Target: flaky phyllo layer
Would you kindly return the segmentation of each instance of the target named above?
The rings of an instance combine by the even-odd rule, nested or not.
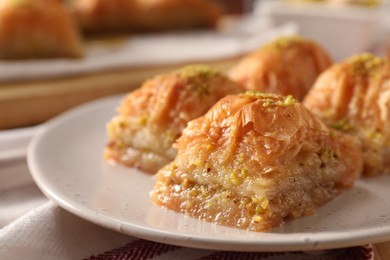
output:
[[[173,142],[179,137],[189,121],[202,115],[220,99],[229,94],[234,94],[242,92],[242,88],[228,79],[224,74],[213,68],[203,65],[194,65],[184,67],[173,72],[157,76],[147,81],[138,89],[129,94],[122,103],[119,109],[119,114],[108,123],[108,143],[105,153],[105,158],[130,167],[136,167],[148,172],[154,173],[163,166],[173,160],[176,155],[176,150],[172,148]]]
[[[64,57],[69,58],[81,58],[84,54],[84,49],[81,36],[77,27],[71,15],[60,0],[0,0],[0,59],[31,59],[54,58]]]
[[[214,223],[257,231],[263,231],[282,224],[286,218],[295,218],[315,212],[317,208],[334,197],[346,188],[350,188],[361,171],[361,156],[360,144],[355,138],[330,130],[291,96],[286,97],[256,92],[248,92],[244,94],[226,96],[221,100],[203,116],[190,122],[175,145],[178,150],[176,159],[159,171],[156,176],[157,180],[151,195],[155,204]]]
[[[368,54],[359,54],[334,65],[323,73],[318,79],[312,89],[304,100],[304,105],[323,120],[329,126],[335,129],[358,137],[361,141],[363,146],[364,166],[363,176],[375,176],[386,172],[390,172],[390,61]]]
[[[282,36],[272,41],[241,59],[229,72],[230,77],[235,81],[243,85],[246,89],[251,90],[284,95],[291,95],[298,100],[302,100],[312,86],[319,74],[329,67],[332,63],[330,56],[320,45],[313,41],[299,36]]]

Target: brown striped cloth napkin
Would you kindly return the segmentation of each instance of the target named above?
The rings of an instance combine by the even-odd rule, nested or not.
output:
[[[373,250],[371,245],[360,246],[341,249],[328,250],[313,252],[260,252],[256,253],[250,252],[240,252],[218,251],[203,250],[186,248],[138,239],[131,242],[123,246],[98,255],[89,257],[88,260],[113,259],[188,259],[211,260],[261,259],[272,260],[336,260],[353,260],[374,259]]]

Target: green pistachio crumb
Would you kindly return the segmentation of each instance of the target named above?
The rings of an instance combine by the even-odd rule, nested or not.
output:
[[[288,95],[288,97],[287,95],[283,101],[278,101],[277,100],[276,105],[285,107],[293,105],[298,101],[291,96],[293,95]]]

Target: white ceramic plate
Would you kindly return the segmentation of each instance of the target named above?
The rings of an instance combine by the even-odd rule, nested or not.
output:
[[[102,157],[102,151],[106,142],[106,134],[105,125],[115,113],[115,109],[121,97],[111,97],[88,104],[68,112],[46,124],[33,139],[28,152],[28,163],[35,181],[45,194],[65,209],[85,219],[105,227],[130,235],[154,241],[184,246],[211,249],[251,251],[289,251],[337,248],[385,241],[390,240],[390,176],[384,176],[367,180],[360,180],[354,189],[344,193],[323,207],[315,215],[287,222],[284,226],[265,233],[250,232],[203,222],[159,207],[153,204],[148,194],[154,183],[153,176],[134,170],[106,164]]]

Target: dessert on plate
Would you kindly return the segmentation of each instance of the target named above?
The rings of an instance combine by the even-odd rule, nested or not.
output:
[[[351,57],[339,63],[334,65],[323,73],[318,79],[304,101],[304,105],[323,120],[327,125],[341,131],[358,137],[362,141],[364,160],[364,168],[363,175],[368,176],[375,176],[390,171],[390,62],[386,60],[368,53],[362,53]]]
[[[211,0],[115,0],[72,0],[72,8],[83,30],[88,33],[111,32],[125,32],[134,31],[141,32],[175,30],[195,28],[210,28],[215,26],[220,18],[223,12],[219,5]]]
[[[87,33],[113,32],[130,31],[134,29],[136,17],[139,13],[137,0],[71,0],[71,7],[78,22],[83,31]]]
[[[210,222],[238,228],[256,231],[265,231],[280,225],[288,218],[296,218],[313,213],[322,205],[344,190],[353,186],[355,180],[360,174],[362,165],[360,144],[357,138],[336,131],[332,131],[318,118],[312,114],[301,104],[291,96],[284,96],[250,91],[243,94],[230,95],[220,100],[204,115],[189,122],[182,135],[174,145],[179,150],[176,158],[157,172],[155,185],[150,195],[156,204]]]
[[[62,57],[73,58],[79,58],[83,56],[83,44],[77,27],[67,10],[59,0],[2,0],[0,3],[0,59],[23,59],[46,58]]]
[[[329,54],[317,43],[311,40],[298,36],[282,36],[267,44],[256,51],[246,56],[236,65],[232,68],[229,74],[233,80],[242,84],[249,90],[253,90],[270,93],[275,93],[283,95],[291,95],[296,99],[301,100],[311,87],[318,75],[332,64]]]
[[[140,13],[138,17],[138,26],[140,31],[157,31],[176,30],[194,28],[214,28],[223,14],[223,10],[217,2],[213,0],[137,0],[139,7]]]
[[[105,151],[105,159],[131,167],[135,167],[148,172],[153,173],[175,158],[176,151],[172,146],[173,142],[179,137],[189,121],[203,114],[220,99],[229,94],[241,93],[243,88],[230,80],[220,71],[205,65],[189,65],[170,73],[159,75],[147,81],[138,89],[127,95],[118,109],[118,114],[108,123],[108,144]]]

